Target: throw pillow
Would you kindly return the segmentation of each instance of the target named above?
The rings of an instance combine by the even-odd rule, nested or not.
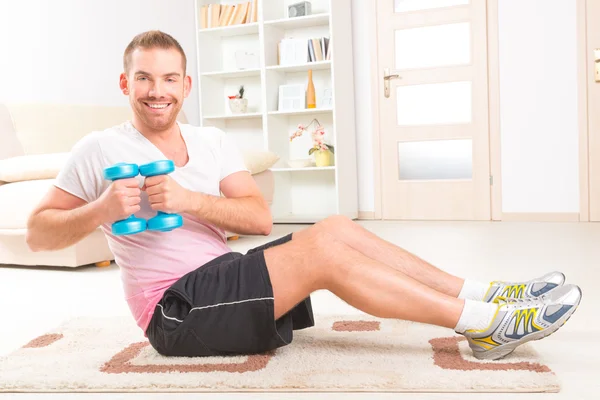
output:
[[[0,160],[0,181],[7,182],[17,182],[30,180],[49,179],[55,178],[68,159],[69,153],[53,153],[49,154],[28,155],[9,158],[4,160]]]
[[[270,168],[278,161],[280,157],[276,154],[272,152],[268,151],[254,150],[243,150],[242,153],[246,167],[250,172],[253,175],[257,174],[266,170]]]

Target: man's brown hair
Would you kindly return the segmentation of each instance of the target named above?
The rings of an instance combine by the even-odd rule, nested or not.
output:
[[[123,59],[124,71],[128,75],[131,61],[131,53],[138,48],[150,49],[154,48],[169,49],[175,49],[180,52],[182,59],[182,63],[184,74],[186,73],[187,59],[183,49],[178,42],[178,41],[168,34],[157,30],[153,30],[137,34],[132,40],[127,47],[124,53]]]

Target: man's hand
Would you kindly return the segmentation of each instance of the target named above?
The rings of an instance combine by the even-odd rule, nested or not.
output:
[[[160,211],[168,213],[179,213],[186,212],[190,209],[191,197],[191,192],[181,186],[173,179],[167,175],[160,175],[156,176],[145,178],[143,190],[147,192],[149,201],[152,209],[156,211]]]
[[[122,179],[114,181],[100,197],[97,201],[102,210],[102,220],[107,223],[111,223],[126,218],[140,210],[140,205],[141,200],[140,195],[141,193],[138,182],[134,177],[127,179]]]

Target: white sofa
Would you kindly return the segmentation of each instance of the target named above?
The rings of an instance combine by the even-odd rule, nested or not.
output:
[[[77,244],[61,250],[48,252],[31,252],[25,242],[27,220],[30,213],[48,190],[72,147],[81,137],[95,130],[101,130],[121,123],[131,118],[130,107],[83,105],[47,104],[0,104],[0,265],[5,264],[29,266],[51,266],[72,267],[103,262],[114,259],[103,234],[99,228]],[[272,204],[273,188],[273,176],[269,168],[279,159],[275,154],[267,152],[244,152],[246,163],[268,203]],[[188,122],[182,112],[178,119],[182,122]],[[228,233],[229,238],[235,234]]]

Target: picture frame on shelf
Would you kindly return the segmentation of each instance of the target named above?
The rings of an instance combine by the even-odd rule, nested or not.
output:
[[[240,70],[255,69],[260,67],[259,57],[257,53],[249,51],[243,50],[237,50],[235,53],[235,64],[237,69]]]
[[[282,39],[279,44],[279,65],[283,66],[304,64],[308,62],[309,58],[309,51],[306,39],[290,39]]]
[[[306,108],[306,103],[305,86],[302,84],[290,84],[286,85],[279,85],[279,94],[278,111],[285,111],[302,110]]]
[[[329,109],[333,108],[333,92],[332,88],[327,88],[322,89],[319,96],[320,100],[319,108],[324,108]]]

